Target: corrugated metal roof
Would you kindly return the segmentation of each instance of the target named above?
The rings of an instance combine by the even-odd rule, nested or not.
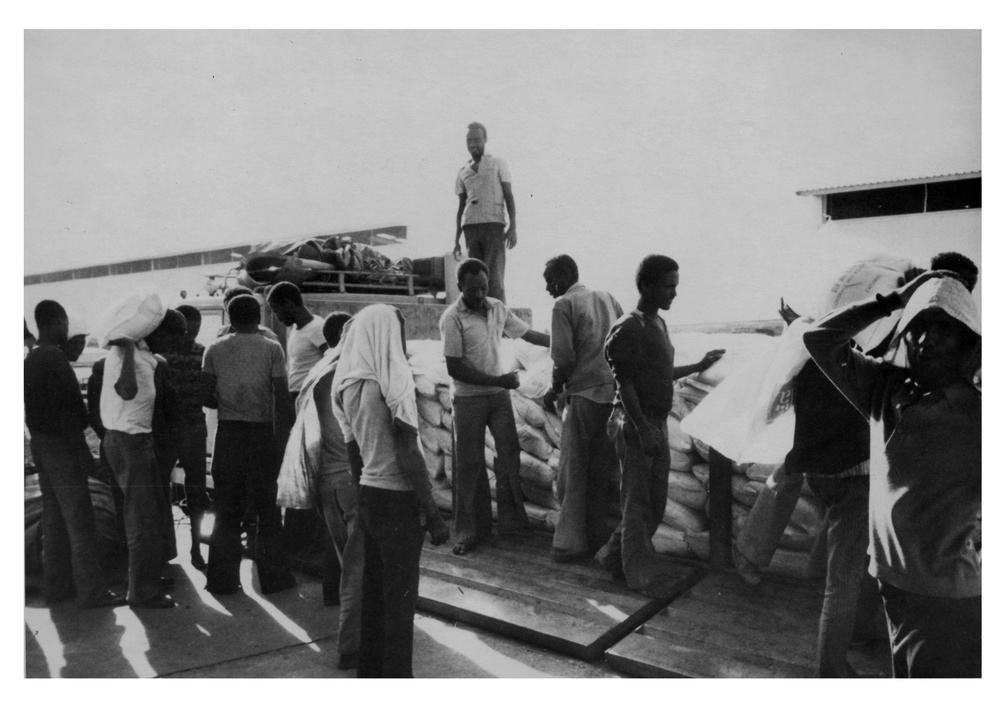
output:
[[[982,174],[981,170],[967,172],[946,174],[931,176],[900,179],[840,186],[797,191],[796,196],[813,196],[869,189],[875,189],[935,182],[950,181],[977,178],[981,178]]]

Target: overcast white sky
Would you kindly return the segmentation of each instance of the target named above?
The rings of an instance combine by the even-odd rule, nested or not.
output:
[[[665,252],[681,262],[681,292],[671,318],[692,321],[773,317],[778,295],[804,295],[826,256],[816,255],[800,240],[803,227],[816,223],[815,199],[795,197],[796,190],[981,169],[981,34],[977,31],[720,31],[441,31],[28,31],[25,36],[25,273],[393,222],[409,225],[413,257],[447,253],[454,236],[456,171],[465,160],[464,125],[475,119],[489,127],[488,150],[509,160],[518,210],[520,245],[508,255],[508,294],[514,304],[542,307],[550,302],[540,278],[543,261],[561,251],[578,258],[582,281],[632,303],[634,265],[648,252]]]

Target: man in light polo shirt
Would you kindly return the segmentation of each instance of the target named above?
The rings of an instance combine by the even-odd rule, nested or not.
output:
[[[453,411],[456,442],[456,467],[454,481],[456,544],[453,551],[461,556],[490,536],[492,511],[485,462],[485,427],[489,427],[496,445],[497,456],[495,462],[498,530],[501,535],[512,535],[526,529],[528,524],[519,483],[519,444],[508,390],[519,387],[517,372],[502,373],[500,361],[500,341],[503,334],[545,347],[549,347],[549,335],[535,331],[509,311],[503,302],[487,296],[490,271],[482,261],[470,258],[458,265],[458,284],[462,294],[442,315],[440,326],[448,372],[454,381]]]
[[[288,389],[292,399],[296,399],[304,381],[311,368],[319,361],[327,347],[323,331],[323,320],[310,312],[304,305],[300,290],[293,283],[281,282],[274,286],[268,294],[268,303],[280,322],[288,328],[286,344],[288,379]]]
[[[460,238],[464,229],[469,257],[480,260],[486,264],[489,272],[489,297],[506,302],[504,289],[505,249],[513,249],[517,243],[515,206],[511,186],[510,170],[505,160],[486,153],[487,129],[477,121],[468,125],[467,148],[472,158],[460,169],[456,182],[456,193],[459,197],[454,255],[457,261],[461,256]],[[511,219],[505,233],[505,203]]]

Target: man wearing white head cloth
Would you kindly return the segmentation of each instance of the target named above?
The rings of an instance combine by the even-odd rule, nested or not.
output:
[[[878,579],[886,610],[892,646],[893,673],[898,677],[981,677],[982,628],[981,623],[981,394],[971,381],[980,363],[981,325],[977,309],[967,289],[947,271],[929,271],[886,295],[849,305],[819,320],[803,337],[809,353],[826,376],[871,423],[871,447],[869,515],[871,574]],[[879,319],[902,309],[895,342],[904,341],[909,366],[904,368],[864,356],[849,347],[852,337]]]
[[[430,481],[418,441],[418,419],[413,378],[405,354],[405,335],[400,311],[387,305],[372,305],[359,312],[345,328],[341,355],[332,384],[334,412],[343,431],[353,474],[359,482],[359,516],[364,545],[364,556],[358,677],[412,677],[413,618],[417,597],[420,552],[423,544],[424,519],[434,546],[448,542],[450,535],[432,499]]]

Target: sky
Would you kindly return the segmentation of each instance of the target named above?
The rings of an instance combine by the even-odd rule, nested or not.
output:
[[[408,225],[410,257],[445,254],[455,240],[455,174],[466,160],[465,125],[479,120],[489,129],[488,151],[508,160],[517,207],[519,244],[508,256],[509,301],[544,314],[551,301],[540,278],[545,259],[563,251],[577,258],[583,284],[609,290],[625,305],[635,303],[634,270],[641,257],[653,251],[673,256],[681,264],[681,285],[671,318],[685,322],[774,318],[778,296],[804,299],[839,256],[803,238],[816,222],[816,200],[794,195],[804,189],[981,170],[981,34],[977,31],[41,31],[25,32],[24,272],[31,273],[138,257],[396,223]]]

